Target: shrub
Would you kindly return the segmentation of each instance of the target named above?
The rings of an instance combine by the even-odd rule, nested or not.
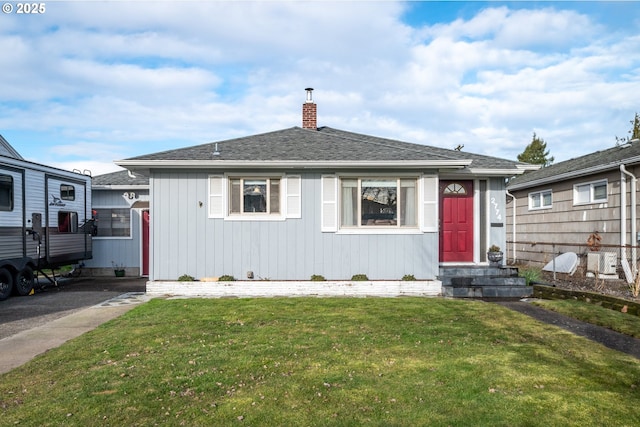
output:
[[[324,276],[320,275],[317,275],[315,274],[311,276],[310,280],[313,281],[324,281],[326,280]]]
[[[178,279],[178,281],[195,281],[195,279],[193,276],[186,274],[182,274]]]
[[[518,275],[525,278],[527,286],[532,284],[532,282],[539,282],[542,278],[541,269],[534,267],[527,267],[520,270]]]
[[[416,281],[416,277],[415,279],[414,275],[409,274],[405,274],[402,278],[401,280],[404,281]]]
[[[366,274],[354,274],[351,279],[353,281],[367,281],[369,280]]]
[[[219,277],[219,281],[235,281],[236,279],[231,275],[223,275]]]

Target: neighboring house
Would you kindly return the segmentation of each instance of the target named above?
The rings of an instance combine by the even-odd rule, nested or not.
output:
[[[330,280],[350,279],[353,274],[365,274],[371,279],[398,280],[408,273],[420,279],[438,278],[440,264],[487,265],[486,252],[489,245],[505,245],[505,178],[523,173],[530,165],[502,159],[354,133],[316,125],[316,108],[308,90],[307,101],[303,105],[303,126],[240,138],[140,156],[118,161],[118,165],[149,177],[151,214],[150,280],[174,280],[185,273],[199,279],[231,274],[239,279],[307,280],[316,273]]]
[[[93,238],[93,259],[86,261],[85,266],[92,275],[114,275],[114,267],[123,267],[127,276],[148,276],[149,210],[149,178],[124,170],[116,172],[93,177],[92,187],[93,197],[92,209],[96,220],[96,231]]]
[[[635,141],[562,162],[519,176],[510,181],[507,188],[511,197],[507,197],[507,223],[509,240],[520,242],[509,246],[509,258],[519,260],[525,260],[542,263],[550,260],[551,246],[533,248],[530,242],[557,244],[556,251],[574,251],[582,256],[588,251],[587,242],[591,233],[598,232],[601,245],[613,245],[621,247],[627,245],[638,245],[638,221],[636,177],[640,174],[640,141]],[[635,259],[631,251],[607,248],[619,254],[618,262],[629,273],[629,259]],[[571,247],[571,244],[582,244],[582,247]]]

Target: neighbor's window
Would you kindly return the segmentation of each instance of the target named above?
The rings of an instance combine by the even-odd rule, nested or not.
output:
[[[78,216],[76,212],[59,211],[58,214],[58,231],[61,233],[78,233]]]
[[[0,175],[0,211],[13,211],[13,177],[9,175]]]
[[[229,178],[229,214],[280,214],[280,178]]]
[[[605,180],[581,184],[574,186],[574,204],[603,203],[607,202],[607,181]]]
[[[341,227],[417,227],[416,178],[342,178],[341,183],[340,203],[341,207]]]
[[[95,216],[97,220],[95,225],[96,227],[95,236],[100,237],[131,237],[131,210],[126,208],[95,208],[96,213]]]
[[[542,191],[529,193],[529,209],[533,210],[536,209],[544,209],[552,207],[552,190],[546,190]]]
[[[60,187],[60,197],[62,200],[66,200],[71,201],[75,200],[75,188],[73,185],[65,184],[61,184]]]

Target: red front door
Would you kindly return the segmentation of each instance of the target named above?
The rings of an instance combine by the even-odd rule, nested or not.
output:
[[[440,241],[440,262],[473,262],[473,237],[474,233],[473,220],[473,181],[457,181],[441,180],[440,185],[440,216],[441,220]]]
[[[144,210],[142,213],[142,256],[142,276],[149,276],[149,223],[150,216],[148,210]]]

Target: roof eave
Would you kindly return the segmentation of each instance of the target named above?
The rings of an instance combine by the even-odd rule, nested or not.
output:
[[[149,184],[124,185],[120,184],[117,185],[105,184],[101,185],[92,185],[92,190],[133,190],[144,190],[149,189]]]
[[[516,190],[528,188],[560,181],[579,177],[605,171],[618,169],[623,164],[632,164],[640,162],[640,156],[637,156],[630,158],[592,167],[568,172],[565,173],[537,179],[519,184],[518,183],[508,186],[508,190]]]
[[[326,168],[343,169],[359,169],[372,168],[387,169],[410,168],[442,168],[459,169],[464,168],[471,164],[473,160],[413,160],[371,161],[300,161],[296,160],[288,161],[248,161],[226,160],[211,160],[207,161],[197,160],[122,160],[114,162],[115,164],[130,170],[167,169],[200,169],[205,168],[212,169],[227,169],[231,168],[238,169],[285,169],[311,169]]]
[[[505,176],[510,177],[516,175],[520,175],[526,171],[518,168],[506,168],[502,169],[498,168],[468,168],[468,172],[473,175],[494,176]]]

